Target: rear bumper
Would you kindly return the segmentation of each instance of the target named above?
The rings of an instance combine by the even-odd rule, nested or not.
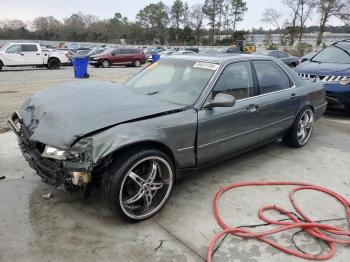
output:
[[[314,108],[314,114],[315,120],[318,120],[324,113],[326,109],[328,102],[326,102]]]

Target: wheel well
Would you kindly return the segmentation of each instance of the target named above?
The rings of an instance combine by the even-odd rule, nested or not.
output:
[[[168,155],[171,159],[173,163],[175,168],[176,168],[177,165],[176,164],[175,158],[170,148],[164,144],[159,142],[153,141],[142,141],[144,142],[139,142],[125,146],[117,150],[112,153],[112,157],[116,157],[126,151],[131,150],[129,149],[146,148],[152,148],[157,149]]]
[[[310,108],[314,113],[314,106],[312,104],[308,103],[303,105],[302,105],[299,110],[297,114],[297,115],[303,110],[306,108]]]
[[[57,60],[60,64],[61,63],[59,58],[55,57],[51,57],[48,59],[48,63],[49,62],[53,60]]]
[[[151,141],[144,141],[125,146],[115,151],[104,158],[98,164],[94,169],[94,173],[95,173],[97,178],[96,181],[101,181],[102,178],[105,174],[108,169],[109,165],[122,154],[128,151],[137,149],[138,148],[147,148],[156,149],[161,151],[169,156],[172,161],[173,164],[175,169],[175,177],[176,181],[179,177],[176,175],[177,165],[173,154],[169,147],[159,142]],[[98,184],[101,182],[97,182]]]

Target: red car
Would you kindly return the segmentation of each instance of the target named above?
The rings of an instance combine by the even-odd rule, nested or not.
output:
[[[107,50],[104,52],[95,56],[90,57],[90,64],[94,66],[94,67],[98,67],[103,66],[101,67],[107,68],[111,66],[112,65],[132,65],[136,67],[138,67],[145,63],[146,63],[146,57],[142,49],[130,48],[118,48],[116,49],[111,49]]]

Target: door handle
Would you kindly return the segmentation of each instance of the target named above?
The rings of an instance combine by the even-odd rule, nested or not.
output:
[[[258,112],[259,106],[254,104],[250,104],[246,109],[248,111],[252,113],[257,112]]]
[[[19,54],[22,56],[24,56],[24,54],[22,53]]]
[[[292,93],[290,97],[290,99],[296,99],[296,97],[297,97],[295,93]]]
[[[41,54],[38,54],[40,53],[36,54],[38,56]]]

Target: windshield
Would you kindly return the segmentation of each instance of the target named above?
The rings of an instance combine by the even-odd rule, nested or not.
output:
[[[0,50],[4,50],[11,44],[3,44],[5,45],[0,45]]]
[[[96,48],[94,49],[87,54],[88,55],[92,56],[93,55],[97,55],[102,53],[107,50],[104,48]]]
[[[192,61],[173,59],[165,59],[152,64],[126,83],[127,86],[145,94],[152,95],[159,98],[173,103],[185,105],[190,105],[194,104],[206,86],[212,76],[219,66],[218,64],[206,63]]]
[[[95,55],[100,55],[98,56],[103,55],[104,55],[112,53],[113,50],[115,50],[115,48],[109,48],[107,49],[100,53],[99,53]]]
[[[350,43],[338,43],[338,44],[330,46],[320,52],[315,56],[312,58],[311,62],[326,63],[335,63],[346,64],[350,63]]]

